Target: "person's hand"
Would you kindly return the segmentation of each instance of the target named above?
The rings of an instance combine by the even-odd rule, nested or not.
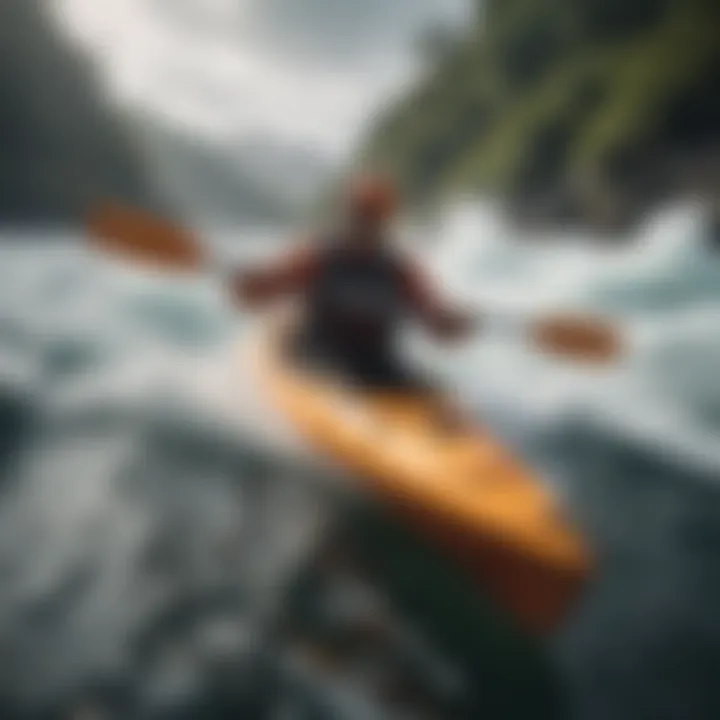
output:
[[[243,304],[249,307],[253,307],[261,304],[264,298],[265,292],[268,284],[265,279],[257,274],[246,272],[238,272],[231,280],[231,290],[234,298]]]
[[[468,337],[478,330],[478,319],[475,315],[456,310],[447,310],[438,313],[433,317],[432,328],[435,336],[444,341],[459,341]]]

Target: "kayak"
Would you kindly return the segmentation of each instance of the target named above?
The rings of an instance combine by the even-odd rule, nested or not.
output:
[[[349,472],[372,497],[381,501],[399,520],[413,527],[473,576],[484,594],[528,630],[542,634],[553,631],[571,610],[589,574],[591,562],[582,538],[565,518],[555,498],[531,472],[481,427],[451,432],[438,421],[435,408],[424,398],[401,392],[366,392],[300,366],[284,350],[292,324],[285,321],[270,323],[255,345],[255,370],[263,392],[288,423],[321,454]]]

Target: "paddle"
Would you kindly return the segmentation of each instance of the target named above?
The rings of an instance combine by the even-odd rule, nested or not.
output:
[[[622,354],[622,343],[618,331],[607,322],[598,318],[562,316],[549,316],[535,321],[531,326],[530,338],[535,347],[546,352],[571,358],[576,361],[600,363],[613,361]]]
[[[200,242],[192,233],[173,223],[148,212],[109,202],[93,209],[86,219],[85,230],[90,245],[105,254],[113,255],[145,267],[166,271],[191,272],[208,269],[210,259],[204,253]]]
[[[213,269],[211,259],[203,250],[200,242],[192,233],[171,222],[144,211],[112,203],[108,203],[95,209],[86,220],[86,232],[90,244],[105,254],[110,254],[145,267],[166,271],[187,272]],[[527,330],[529,341],[541,351],[582,362],[603,363],[616,359],[622,352],[620,335],[617,330],[601,319],[558,315],[541,318],[530,322]]]

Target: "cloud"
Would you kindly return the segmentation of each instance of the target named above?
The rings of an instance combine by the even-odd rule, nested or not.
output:
[[[409,49],[415,32],[435,17],[457,18],[471,0],[102,0],[58,0],[56,6],[63,28],[92,53],[116,98],[199,133],[218,137],[257,133],[274,134],[283,140],[304,144],[338,156],[349,151],[352,143],[384,97],[407,77],[412,65]]]
[[[247,20],[252,30],[267,44],[281,54],[292,54],[297,58],[319,62],[370,63],[406,52],[413,36],[431,22],[459,22],[467,15],[469,4],[467,0],[256,0],[248,9]]]

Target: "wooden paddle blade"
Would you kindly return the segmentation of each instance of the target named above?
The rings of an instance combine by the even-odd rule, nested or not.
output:
[[[179,271],[191,271],[199,269],[205,264],[201,246],[193,234],[167,220],[141,210],[112,203],[107,203],[95,208],[86,218],[86,233],[91,244],[102,251],[148,267]]]
[[[619,332],[605,321],[592,318],[558,317],[545,318],[536,322],[531,332],[532,340],[536,347],[546,352],[571,358],[577,361],[600,363],[609,362],[618,358],[622,352],[622,345]]]

